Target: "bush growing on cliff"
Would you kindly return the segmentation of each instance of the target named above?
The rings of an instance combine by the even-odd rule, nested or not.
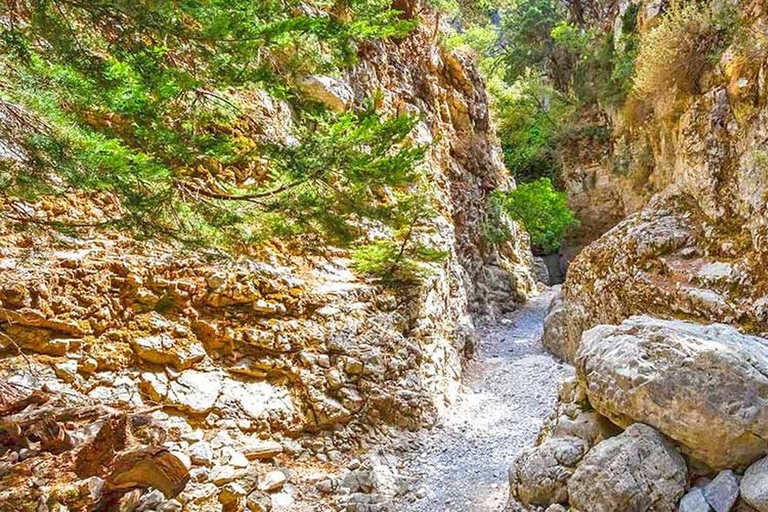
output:
[[[732,35],[738,22],[735,10],[731,7],[719,7],[714,4],[695,2],[683,2],[678,0],[672,3],[664,13],[660,23],[644,35],[640,41],[640,47],[636,62],[633,91],[639,97],[650,103],[662,104],[670,101],[674,101],[678,94],[688,95],[698,91],[700,78],[706,69],[716,61]]]
[[[541,251],[549,253],[557,251],[560,247],[563,235],[568,228],[578,223],[568,205],[566,195],[556,190],[548,178],[541,178],[533,182],[519,184],[514,190],[496,195],[502,206],[511,218],[521,223],[529,234],[533,245]]]
[[[572,113],[572,108],[567,99],[547,85],[541,76],[530,73],[518,78],[513,84],[502,89],[492,89],[495,94],[494,106],[498,119],[498,131],[501,141],[505,164],[518,182],[530,182],[542,177],[557,179],[560,167],[558,154],[560,137],[569,117]]]

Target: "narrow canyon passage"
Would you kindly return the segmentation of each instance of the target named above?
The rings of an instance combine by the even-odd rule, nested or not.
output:
[[[424,432],[403,456],[403,471],[416,479],[426,496],[416,501],[403,503],[396,509],[408,512],[458,511],[465,512],[492,512],[504,509],[508,497],[507,468],[517,454],[526,447],[532,445],[543,422],[554,408],[559,383],[574,372],[571,367],[558,361],[545,351],[539,340],[547,307],[554,294],[551,288],[521,308],[496,322],[481,327],[474,358],[467,364],[461,394],[434,429]]]

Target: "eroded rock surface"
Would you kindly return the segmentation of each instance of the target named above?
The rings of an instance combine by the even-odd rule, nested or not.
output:
[[[26,205],[0,199],[2,210],[20,209],[43,225],[62,222],[87,226],[70,236],[48,230],[24,231],[3,215],[0,221],[0,379],[13,379],[33,389],[49,386],[85,403],[119,404],[137,409],[154,408],[157,421],[179,425],[168,442],[194,463],[191,482],[177,502],[192,511],[244,506],[266,510],[258,485],[242,474],[262,477],[300,459],[342,465],[351,452],[388,436],[389,429],[415,429],[432,424],[448,399],[457,395],[464,357],[471,352],[475,332],[472,314],[511,312],[536,291],[527,236],[511,223],[511,240],[500,245],[489,242],[483,231],[488,193],[515,185],[503,166],[482,80],[467,56],[456,55],[437,44],[434,15],[414,4],[406,10],[425,19],[406,37],[361,45],[359,62],[345,77],[307,77],[307,93],[339,110],[358,106],[376,92],[382,114],[412,114],[422,120],[411,136],[416,143],[430,143],[424,163],[434,193],[438,215],[432,221],[434,247],[448,254],[421,284],[396,293],[351,273],[349,253],[327,246],[322,257],[296,255],[290,247],[260,247],[238,258],[203,252],[182,252],[165,243],[133,240],[128,234],[86,227],[120,217],[119,205],[105,194],[56,197]],[[294,144],[290,106],[260,90],[242,97],[254,122],[264,126],[259,140]],[[269,489],[273,509],[296,507],[300,487],[314,489],[314,483],[290,474],[280,489]],[[48,496],[44,482],[32,489],[18,488],[21,498],[49,500],[51,507],[68,505],[62,496]],[[281,445],[248,449],[248,438],[254,433]],[[358,510],[373,510],[381,504],[374,497],[358,496]],[[232,438],[234,454],[213,439],[222,431]],[[205,438],[189,441],[179,437],[203,429]],[[29,471],[27,463],[10,465],[10,473]]]
[[[587,454],[568,482],[568,489],[571,505],[579,510],[599,512],[618,512],[635,511],[674,512],[685,489],[687,474],[686,462],[666,438],[653,428],[642,424],[632,424],[620,435],[601,442]]]
[[[680,444],[687,454],[715,469],[745,466],[763,455],[768,447],[768,343],[762,339],[741,334],[732,327],[721,325],[704,326],[685,322],[660,320],[647,317],[632,317],[618,326],[598,326],[586,332],[576,359],[577,373],[593,407],[619,425],[641,422],[651,425]]]

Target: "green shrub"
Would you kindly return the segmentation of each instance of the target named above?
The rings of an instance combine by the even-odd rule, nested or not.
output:
[[[504,162],[518,182],[530,182],[544,176],[556,180],[560,170],[559,145],[561,134],[572,112],[572,107],[565,98],[546,83],[542,77],[530,73],[519,78],[510,86],[501,91],[496,91],[494,105],[497,115],[499,136],[501,140]]]
[[[520,222],[530,235],[533,246],[544,252],[554,252],[559,249],[562,237],[566,229],[579,223],[568,206],[566,194],[555,190],[549,178],[542,178],[536,181],[519,184],[515,189],[508,192],[497,194],[506,213],[514,220]]]
[[[407,197],[402,197],[398,202],[399,208],[391,212],[395,218],[389,222],[390,226],[397,225],[397,229],[391,229],[389,238],[385,240],[380,239],[358,245],[352,252],[353,269],[379,279],[384,285],[393,286],[415,283],[429,275],[433,268],[431,264],[440,262],[447,254],[434,248],[428,242],[435,229],[429,221],[435,217],[436,213],[431,204],[430,197],[426,187],[426,183],[422,181],[418,186],[421,192],[413,193]]]

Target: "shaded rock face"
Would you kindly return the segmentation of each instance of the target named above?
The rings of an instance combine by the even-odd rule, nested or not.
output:
[[[687,474],[686,464],[681,456],[665,438],[654,429],[642,424],[634,424],[621,434],[600,443],[588,453],[567,483],[571,506],[580,510],[600,512],[653,511],[657,512],[677,510],[677,504],[685,489]]]
[[[471,311],[484,311],[514,308],[516,302],[535,289],[535,280],[531,271],[532,265],[527,236],[514,224],[510,225],[512,236],[509,242],[498,246],[486,243],[484,229],[487,192],[496,189],[507,189],[514,186],[503,165],[499,143],[492,128],[488,99],[479,73],[467,55],[451,53],[434,44],[432,31],[422,30],[402,41],[370,44],[360,50],[365,57],[348,76],[359,102],[373,91],[383,91],[382,109],[386,112],[401,114],[414,114],[423,118],[414,135],[416,142],[432,143],[427,158],[436,185],[435,192],[446,216],[435,224],[441,241],[447,242],[445,249],[457,256],[443,281],[457,281]],[[434,26],[432,22],[425,22],[425,26]]]
[[[562,292],[554,297],[545,318],[541,340],[544,347],[553,354],[566,361],[572,363],[576,352],[580,344],[585,314],[580,304],[566,300]]]
[[[577,375],[592,405],[598,412],[620,425],[642,422],[653,426],[680,444],[682,450],[694,459],[714,469],[744,467],[763,455],[768,447],[768,344],[764,339],[744,335],[729,326],[717,325],[704,326],[685,322],[660,320],[647,317],[633,317],[618,326],[599,326],[585,332],[576,360]]]

